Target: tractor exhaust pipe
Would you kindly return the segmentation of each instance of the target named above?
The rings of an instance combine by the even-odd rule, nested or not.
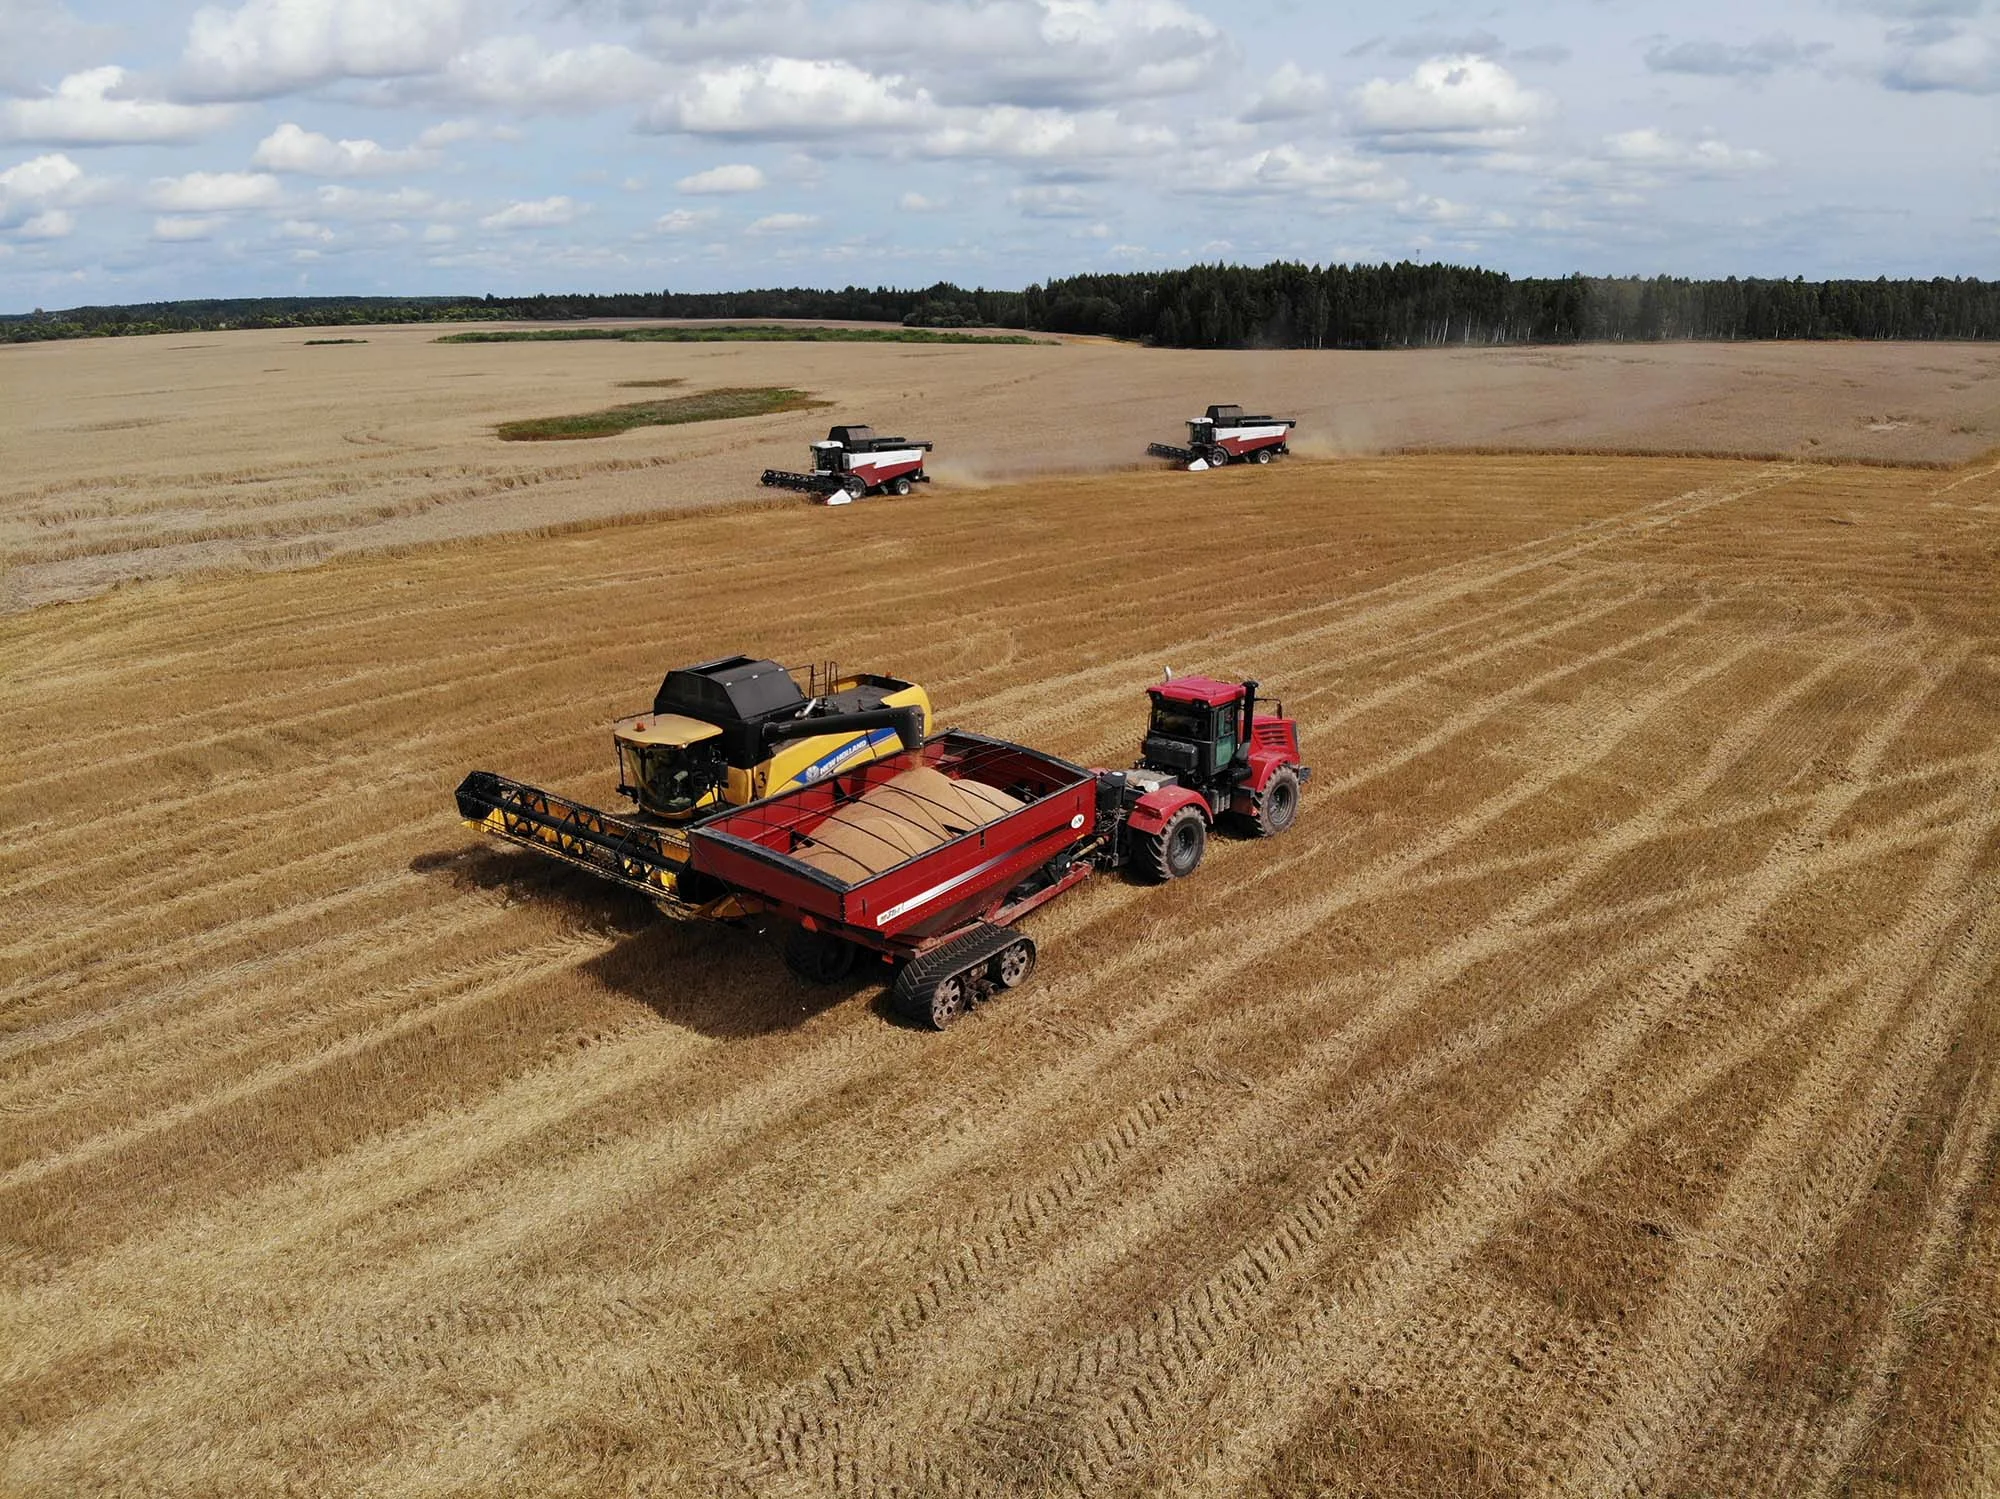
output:
[[[782,742],[826,734],[894,728],[904,749],[915,749],[924,742],[924,714],[921,707],[912,706],[881,709],[820,717],[805,717],[766,725],[763,730],[763,742],[767,750]]]
[[[1242,728],[1238,741],[1246,754],[1251,741],[1259,682],[1254,679],[1246,679],[1243,684],[1242,711]]]

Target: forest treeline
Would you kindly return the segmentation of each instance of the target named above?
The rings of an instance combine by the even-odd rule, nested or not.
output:
[[[164,302],[0,316],[0,342],[265,327],[320,327],[402,322],[608,318],[805,318],[897,323],[926,328],[988,327],[1101,335],[1188,348],[1390,348],[1615,341],[1821,339],[2000,339],[2000,282],[1961,278],[1808,281],[1755,278],[1513,278],[1502,272],[1441,264],[1313,265],[1277,261],[1262,267],[1202,265],[1172,271],[1066,277],[1016,291],[968,290],[946,282],[923,288],[768,289],[718,293],[539,294],[531,297],[271,298]]]

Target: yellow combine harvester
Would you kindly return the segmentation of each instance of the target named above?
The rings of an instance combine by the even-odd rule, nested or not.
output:
[[[688,889],[686,827],[711,814],[812,782],[922,742],[930,730],[930,704],[925,689],[907,680],[867,673],[840,674],[836,667],[785,668],[770,660],[735,656],[668,671],[649,712],[622,718],[612,726],[622,793],[636,805],[632,815],[610,814],[485,770],[469,774],[455,792],[460,815],[484,832],[661,896],[701,902],[709,892]]]

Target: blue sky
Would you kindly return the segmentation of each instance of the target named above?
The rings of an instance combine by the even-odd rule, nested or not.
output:
[[[546,291],[957,282],[1012,287],[1062,274],[1210,261],[1445,259],[1534,274],[1980,275],[2000,271],[2000,0],[1691,1],[1670,7],[1605,0],[1411,9],[1274,0],[265,0],[205,5],[0,0],[0,311],[189,296]]]

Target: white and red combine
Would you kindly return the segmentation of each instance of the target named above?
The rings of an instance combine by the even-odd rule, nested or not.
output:
[[[1241,462],[1264,464],[1289,452],[1288,435],[1296,421],[1264,415],[1246,415],[1239,405],[1210,405],[1204,416],[1188,420],[1189,440],[1185,448],[1157,442],[1149,446],[1148,455],[1170,459],[1194,473]]]
[[[829,505],[847,504],[872,494],[909,495],[914,484],[930,482],[924,471],[925,455],[934,444],[900,437],[878,436],[866,425],[836,425],[830,429],[827,440],[811,443],[812,471],[797,473],[773,469],[763,472],[762,484],[804,492]]]

